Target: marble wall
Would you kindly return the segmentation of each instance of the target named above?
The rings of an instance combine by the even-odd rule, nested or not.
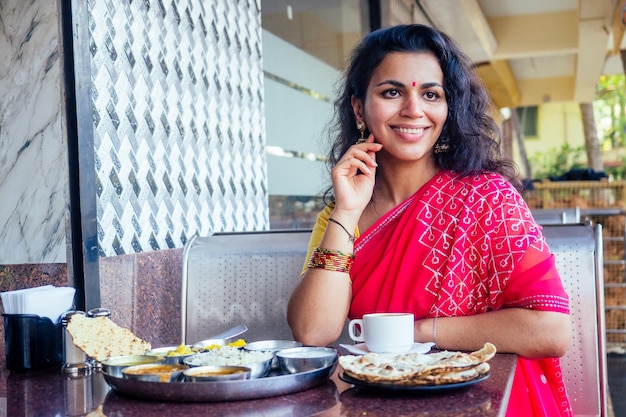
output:
[[[61,98],[61,73],[59,39],[59,12],[57,1],[35,1],[8,0],[0,2],[0,108],[0,256],[0,265],[13,264],[66,263],[67,254],[66,241],[67,221],[67,185],[68,175],[66,134],[63,123],[63,108]]]
[[[150,341],[153,346],[176,345],[181,343],[181,292],[183,252],[182,248],[169,250],[155,251],[101,258],[100,264],[101,276],[102,306],[111,310],[111,319],[121,326],[131,329],[142,339]]]

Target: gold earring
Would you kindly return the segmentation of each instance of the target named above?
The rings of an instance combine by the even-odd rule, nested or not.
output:
[[[448,144],[438,140],[435,144],[433,150],[435,154],[444,153],[448,151],[449,147],[449,145]]]
[[[365,133],[366,127],[364,122],[362,121],[357,121],[356,126],[357,128],[360,132],[360,138],[355,142],[358,144],[363,143],[367,140],[365,137]]]

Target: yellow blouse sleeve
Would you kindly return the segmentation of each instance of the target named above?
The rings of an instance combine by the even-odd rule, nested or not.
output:
[[[309,242],[307,253],[301,273],[302,276],[306,272],[308,263],[314,249],[319,246],[320,243],[325,231],[328,224],[328,220],[334,208],[334,204],[332,203],[326,206],[317,216],[316,223],[313,228]],[[358,226],[356,231],[355,229],[355,236],[358,237],[359,233]]]

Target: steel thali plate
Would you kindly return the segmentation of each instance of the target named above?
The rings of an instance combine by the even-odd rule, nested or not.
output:
[[[309,389],[321,384],[330,378],[338,363],[336,360],[331,366],[300,373],[279,375],[271,375],[261,378],[242,380],[199,382],[153,382],[133,380],[111,376],[103,372],[104,378],[111,388],[120,394],[150,400],[180,402],[212,402],[257,399],[289,394]]]

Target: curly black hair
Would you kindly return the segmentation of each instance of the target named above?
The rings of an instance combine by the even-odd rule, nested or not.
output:
[[[437,59],[443,72],[443,86],[448,106],[448,115],[437,143],[448,145],[448,151],[434,154],[435,160],[440,168],[454,171],[462,175],[470,175],[486,172],[497,172],[510,181],[516,188],[521,189],[521,183],[515,163],[502,157],[500,149],[500,129],[491,114],[492,108],[489,93],[475,71],[470,59],[449,36],[434,28],[418,24],[410,24],[382,28],[367,35],[353,51],[347,68],[339,86],[338,97],[334,102],[335,112],[329,131],[333,140],[328,157],[329,170],[333,167],[359,136],[351,101],[352,95],[364,102],[368,85],[374,72],[388,54],[392,52],[432,52]],[[325,192],[326,199],[332,196],[332,187]]]

